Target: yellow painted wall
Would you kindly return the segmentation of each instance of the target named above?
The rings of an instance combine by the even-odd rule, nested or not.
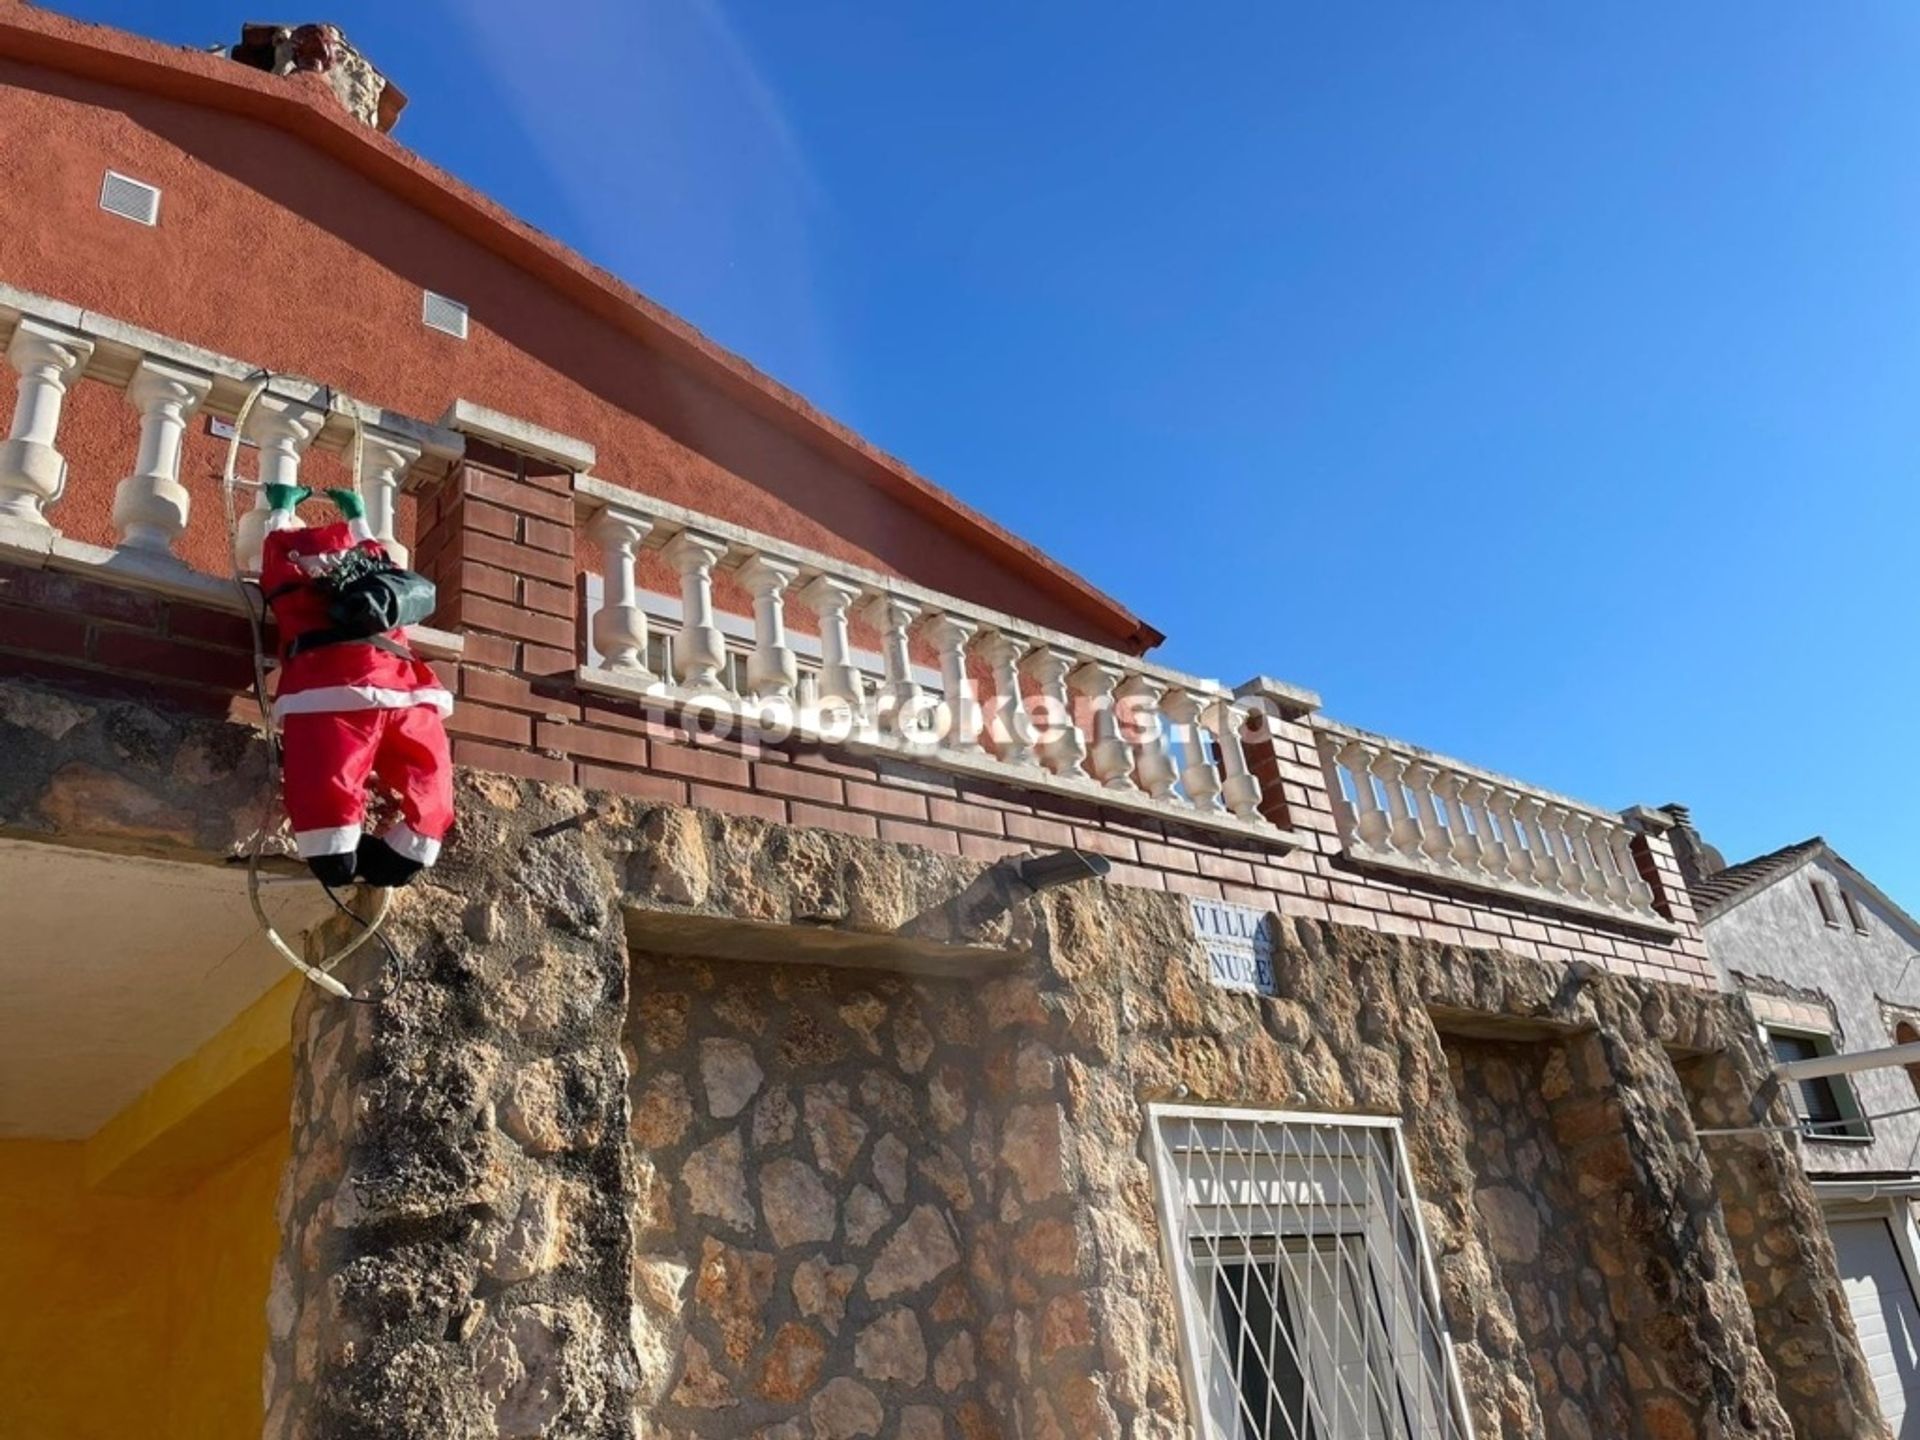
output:
[[[85,1187],[84,1142],[0,1141],[0,1435],[9,1440],[257,1440],[261,1429],[261,1364],[266,1344],[265,1304],[278,1237],[272,1211],[288,1145],[284,1126],[175,1194],[107,1195]]]

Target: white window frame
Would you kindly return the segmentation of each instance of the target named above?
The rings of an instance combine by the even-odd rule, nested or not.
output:
[[[1168,1272],[1174,1289],[1192,1434],[1207,1440],[1243,1440],[1239,1388],[1214,1362],[1220,1343],[1213,1276],[1221,1258],[1271,1254],[1282,1267],[1305,1265],[1309,1288],[1318,1256],[1322,1280],[1346,1294],[1353,1279],[1363,1279],[1371,1292],[1361,1311],[1368,1333],[1363,1408],[1385,1401],[1396,1411],[1383,1432],[1395,1440],[1471,1440],[1472,1426],[1445,1319],[1418,1197],[1413,1188],[1401,1123],[1397,1118],[1154,1103],[1147,1107],[1148,1141]],[[1260,1141],[1283,1185],[1269,1195],[1213,1205],[1215,1212],[1234,1212],[1236,1231],[1209,1228],[1193,1204],[1193,1167],[1176,1158],[1171,1140],[1192,1135],[1194,1126],[1243,1127],[1281,1138],[1281,1149]],[[1353,1392],[1335,1376],[1338,1393],[1329,1390],[1325,1349],[1307,1355],[1303,1378],[1314,1436],[1342,1440],[1352,1430]],[[1391,1169],[1389,1205],[1369,1175],[1364,1194],[1356,1197],[1345,1178],[1363,1160],[1362,1149]],[[1278,1287],[1289,1303],[1288,1330],[1299,1332],[1302,1307],[1290,1280]],[[1323,1142],[1327,1129],[1365,1133],[1362,1145],[1342,1138],[1338,1157]],[[1387,1351],[1385,1385],[1376,1370],[1382,1357],[1370,1353],[1377,1341]],[[1206,1178],[1226,1188],[1225,1167]],[[1310,1289],[1303,1312],[1313,1327]],[[1322,1143],[1299,1149],[1301,1134]],[[1185,1153],[1230,1155],[1224,1145],[1219,1151],[1192,1150]]]

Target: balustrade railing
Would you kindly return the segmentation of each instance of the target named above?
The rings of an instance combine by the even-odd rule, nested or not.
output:
[[[1247,765],[1242,738],[1249,711],[1224,687],[705,516],[587,475],[575,479],[576,503],[601,554],[601,602],[588,621],[597,661],[580,667],[579,686],[701,716],[706,726],[732,725],[755,735],[796,736],[858,750],[907,756],[933,765],[1229,831],[1286,838],[1261,812],[1262,789]],[[635,574],[641,551],[656,548],[680,580],[670,674],[654,673],[652,627],[664,617],[649,614]],[[714,577],[729,571],[753,600],[753,639],[742,682],[734,683],[713,601]],[[794,606],[810,614],[819,656],[802,681],[787,627]],[[849,619],[854,617],[879,634],[879,675],[870,675],[854,662]],[[934,657],[931,671],[915,663],[915,649]],[[922,681],[937,669],[938,691]]]
[[[1356,862],[1656,927],[1665,926],[1631,851],[1633,832],[1620,816],[1373,734],[1316,719],[1316,739],[1346,854]]]
[[[0,550],[36,554],[79,566],[110,569],[131,582],[220,604],[217,578],[194,571],[180,556],[181,542],[194,524],[225,524],[222,516],[195,516],[191,491],[180,480],[187,426],[199,415],[236,419],[263,372],[250,364],[56,301],[0,284],[0,348],[18,380],[11,424],[0,446]],[[267,514],[262,486],[276,480],[297,484],[303,458],[311,447],[346,454],[354,443],[357,420],[362,448],[361,482],[370,526],[404,562],[407,552],[393,531],[401,488],[442,473],[461,449],[461,436],[338,394],[313,381],[276,375],[248,409],[244,420],[243,504],[238,526],[243,563],[257,565]],[[69,392],[80,382],[117,388],[139,418],[137,449],[121,476],[81,476],[80,484],[113,485],[112,546],[90,545],[60,532],[61,503],[72,489],[60,432]]]

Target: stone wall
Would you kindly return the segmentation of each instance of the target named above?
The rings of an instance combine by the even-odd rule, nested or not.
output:
[[[966,984],[799,964],[726,963],[637,953],[628,1042],[638,1190],[635,1274],[644,1404],[664,1435],[773,1437],[944,1436],[948,1413],[963,1436],[992,1434],[981,1357],[1005,1342],[986,1333],[1004,1289],[992,1268],[994,1118],[982,1102],[982,1015]]]
[[[1745,1105],[1760,1069],[1748,1017],[1714,994],[1302,918],[1281,927],[1277,996],[1257,998],[1206,984],[1179,896],[1096,882],[1023,901],[981,864],[902,846],[551,785],[466,775],[459,836],[432,877],[400,898],[389,932],[401,960],[359,967],[373,1003],[347,1006],[311,994],[297,1016],[292,1156],[280,1205],[286,1245],[271,1312],[271,1437],[716,1436],[1169,1437],[1187,1425],[1179,1343],[1144,1142],[1145,1106],[1156,1098],[1401,1117],[1468,1407],[1480,1437],[1578,1434],[1560,1400],[1625,1383],[1636,1432],[1660,1436],[1870,1434],[1872,1409],[1810,1190],[1784,1151],[1742,1170],[1692,1128]],[[216,722],[163,722],[131,705],[15,693],[8,697],[19,762],[0,793],[8,824],[64,840],[220,852],[252,803],[257,753]],[[1546,1116],[1560,1151],[1539,1161],[1547,1210],[1584,1209],[1615,1338],[1613,1361],[1554,1391],[1538,1379],[1529,1295],[1547,1288],[1489,1220],[1490,1156],[1544,1137]],[[1495,1141],[1478,1104],[1494,1087],[1488,1040],[1506,1047],[1516,1097]],[[77,755],[100,773],[62,807],[55,779]],[[166,829],[135,835],[134,814],[166,815]]]
[[[1466,1158],[1474,1178],[1473,1200],[1493,1252],[1496,1283],[1508,1293],[1519,1335],[1527,1350],[1545,1432],[1572,1440],[1629,1434],[1633,1409],[1603,1272],[1595,1265],[1593,1238],[1586,1218],[1594,1203],[1562,1148],[1554,1123],[1554,1102],[1568,1096],[1574,1085],[1565,1046],[1550,1042],[1519,1043],[1449,1038],[1444,1047],[1465,1126]]]

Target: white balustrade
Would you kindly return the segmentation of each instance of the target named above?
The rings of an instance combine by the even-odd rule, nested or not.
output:
[[[653,526],[645,517],[609,506],[596,513],[588,527],[589,538],[602,549],[604,602],[593,618],[592,635],[604,669],[653,681],[657,679],[648,667],[649,623],[644,609],[639,605],[635,569],[638,550]]]
[[[1631,853],[1632,832],[1621,817],[1376,736],[1318,719],[1315,723],[1316,740],[1347,856],[1357,862],[1657,928],[1667,928]]]
[[[1263,813],[1261,784],[1250,771],[1241,738],[1248,711],[1222,687],[829,557],[592,477],[578,477],[574,499],[604,555],[603,598],[590,623],[600,664],[576,672],[580,686],[667,707],[734,703],[743,731],[902,757],[1019,787],[1058,791],[1113,808],[1166,816],[1181,823],[1290,841]],[[643,668],[648,623],[633,585],[636,550],[656,547],[681,578],[680,614],[665,609],[651,620],[674,626],[675,683],[661,684]],[[727,564],[753,599],[753,649],[735,695],[711,579]],[[854,616],[878,634],[878,658],[856,656],[848,628]],[[923,668],[930,650],[938,682]]]
[[[1030,652],[1021,663],[1021,673],[1034,681],[1039,692],[1038,751],[1043,765],[1056,776],[1084,779],[1088,745],[1075,720],[1065,677],[1074,667],[1074,656],[1059,648],[1043,644]]]
[[[1115,690],[1122,672],[1114,666],[1096,661],[1087,661],[1076,667],[1067,677],[1072,693],[1084,701],[1091,718],[1092,742],[1087,748],[1086,763],[1088,770],[1105,788],[1124,791],[1136,788],[1133,776],[1136,761],[1132,747],[1121,735],[1115,708]]]
[[[989,668],[995,693],[993,711],[987,727],[990,740],[998,757],[1009,765],[1031,767],[1037,765],[1036,730],[1022,691],[1019,664],[1029,648],[1027,642],[1003,629],[983,635],[979,649]]]
[[[863,591],[860,585],[822,573],[807,583],[796,598],[813,609],[820,629],[821,663],[816,690],[820,700],[844,706],[849,719],[856,725],[865,712],[866,693],[865,678],[853,660],[848,621],[849,609]]]
[[[686,690],[698,693],[724,690],[720,671],[727,661],[724,635],[716,625],[712,594],[713,570],[728,548],[723,540],[691,530],[682,530],[667,543],[664,556],[681,577],[683,621],[674,652],[676,678]]]
[[[301,458],[327,418],[321,408],[271,392],[263,392],[257,398],[245,417],[244,434],[258,447],[255,504],[239,516],[237,550],[243,570],[252,573],[260,569],[269,513],[267,486],[298,486]]]
[[[979,630],[979,626],[957,615],[941,612],[930,617],[922,624],[922,633],[938,654],[944,694],[941,709],[942,746],[949,751],[967,753],[981,750],[980,735],[982,716],[967,663],[967,646]]]
[[[924,691],[914,677],[908,631],[921,611],[919,606],[897,595],[884,592],[875,595],[861,608],[864,621],[880,632],[884,679],[875,696],[876,718],[886,732],[897,735],[907,732],[916,724],[918,707]]]
[[[405,474],[421,456],[421,447],[405,438],[375,427],[367,427],[363,434],[361,487],[369,529],[397,565],[405,566],[410,559],[408,548],[398,540],[395,530],[399,495]]]
[[[190,521],[190,497],[179,476],[186,425],[211,390],[213,377],[144,357],[129,383],[126,398],[141,417],[138,450],[133,470],[116,487],[112,518],[121,547],[169,555]]]
[[[749,556],[738,572],[738,578],[753,598],[755,615],[755,649],[748,666],[748,682],[756,700],[792,702],[798,682],[797,658],[787,643],[784,613],[785,593],[798,574],[798,567],[762,554]]]
[[[0,444],[0,519],[48,529],[45,509],[59,499],[66,481],[67,462],[57,447],[60,418],[69,383],[94,350],[87,338],[57,326],[24,317],[16,325],[5,355],[19,379],[9,438]]]
[[[1115,690],[1123,733],[1132,734],[1136,752],[1134,778],[1138,786],[1158,801],[1174,803],[1178,772],[1168,741],[1167,727],[1160,710],[1165,687],[1147,675],[1134,673],[1126,676]]]

